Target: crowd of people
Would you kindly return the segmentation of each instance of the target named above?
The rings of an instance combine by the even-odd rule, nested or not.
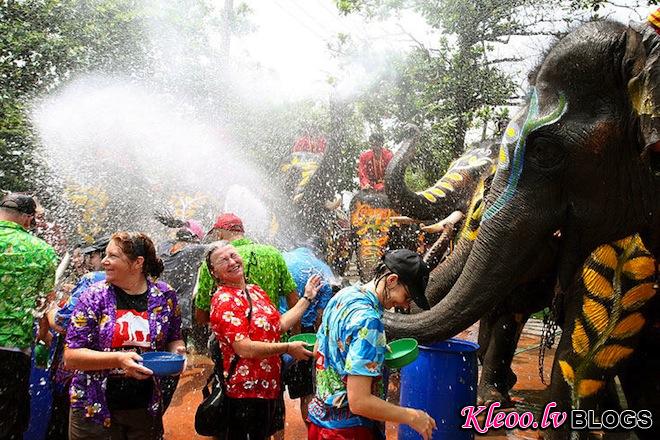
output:
[[[428,439],[436,423],[424,411],[396,406],[384,400],[382,379],[386,342],[382,319],[384,309],[408,308],[413,300],[420,308],[428,308],[424,293],[429,269],[418,254],[407,250],[386,252],[371,283],[341,289],[313,239],[285,252],[246,237],[242,219],[231,213],[220,214],[208,232],[195,220],[180,221],[164,215],[157,218],[165,225],[177,228],[175,238],[158,244],[142,232],[119,231],[73,250],[68,275],[57,274],[58,258],[54,248],[33,234],[37,203],[29,194],[9,193],[0,200],[0,405],[0,439],[22,439],[30,417],[29,381],[32,351],[52,344],[51,370],[53,401],[47,439],[163,439],[163,416],[178,385],[178,376],[157,376],[142,364],[142,354],[151,351],[165,351],[184,355],[192,351],[207,353],[225,378],[231,424],[217,435],[223,439],[283,439],[285,387],[291,399],[298,399],[310,439],[384,439],[383,421],[408,424]],[[382,172],[392,154],[382,148],[383,138],[373,137],[371,154],[360,158],[360,179],[363,187],[382,191]],[[313,350],[288,337],[301,332],[317,334],[317,343]]]

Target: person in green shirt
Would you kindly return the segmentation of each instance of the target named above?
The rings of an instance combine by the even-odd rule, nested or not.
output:
[[[219,216],[208,235],[207,239],[218,240],[227,240],[236,248],[238,253],[245,262],[245,271],[248,283],[260,286],[268,295],[274,306],[278,307],[280,297],[286,297],[289,309],[295,305],[298,300],[297,287],[294,280],[288,270],[282,254],[272,246],[255,243],[244,236],[244,228],[241,219],[233,214],[227,213]],[[209,319],[211,299],[217,287],[211,275],[205,262],[203,262],[198,271],[198,277],[194,292],[196,312],[196,320],[202,324],[208,323]],[[294,333],[299,332],[299,328],[294,329]]]
[[[4,196],[0,201],[0,415],[0,439],[21,439],[28,425],[30,406],[29,385],[31,348],[34,341],[34,326],[35,316],[39,317],[39,329],[37,339],[46,341],[48,335],[48,324],[44,314],[49,301],[49,295],[54,288],[55,274],[58,258],[53,248],[42,240],[29,233],[27,229],[33,225],[36,212],[36,203],[32,197],[23,194],[11,193]]]

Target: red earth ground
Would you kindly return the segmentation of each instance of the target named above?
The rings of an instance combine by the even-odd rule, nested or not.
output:
[[[194,433],[194,413],[202,397],[200,389],[204,384],[212,368],[212,363],[208,358],[201,356],[194,356],[189,361],[192,366],[182,376],[170,407],[164,418],[165,434],[165,440],[188,440],[209,439]],[[524,334],[518,346],[519,354],[514,357],[513,369],[519,378],[514,388],[513,397],[516,402],[516,410],[520,412],[539,408],[543,401],[543,392],[547,387],[541,383],[538,371],[538,349],[539,337],[530,335]],[[306,438],[306,428],[301,418],[298,399],[294,401],[286,398],[286,417],[285,440],[300,440]],[[518,439],[540,439],[539,433],[535,431],[507,431],[501,430],[490,432],[483,436],[489,440]],[[554,350],[548,350],[544,363],[546,383],[549,379]],[[387,423],[387,439],[397,439],[397,425]]]

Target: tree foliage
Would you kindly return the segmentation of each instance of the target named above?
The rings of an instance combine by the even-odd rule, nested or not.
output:
[[[144,70],[138,67],[137,60],[144,60],[150,52],[141,21],[144,17],[140,2],[128,0],[1,0],[0,8],[0,188],[15,190],[34,190],[36,183],[34,177],[41,165],[38,155],[38,142],[33,133],[27,114],[31,101],[40,94],[52,90],[76,73],[92,70],[131,72],[136,75],[144,74]]]
[[[343,14],[360,14],[368,19],[377,20],[392,17],[404,10],[412,10],[423,16],[427,24],[438,31],[438,42],[431,48],[422,44],[410,34],[411,48],[406,54],[392,59],[390,70],[373,83],[372,87],[359,97],[357,105],[367,120],[375,121],[394,118],[398,122],[391,130],[393,137],[407,123],[413,123],[423,128],[416,165],[428,181],[434,181],[452,159],[459,155],[464,148],[468,131],[479,127],[482,137],[496,131],[507,114],[507,108],[518,104],[524,94],[523,84],[510,73],[515,71],[514,65],[523,59],[511,50],[506,56],[501,49],[514,39],[529,37],[560,37],[578,23],[597,18],[597,10],[607,1],[593,0],[481,0],[473,2],[460,0],[337,0],[337,7]]]

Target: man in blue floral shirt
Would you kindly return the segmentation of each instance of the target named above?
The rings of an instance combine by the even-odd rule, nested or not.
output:
[[[311,423],[308,432],[308,438],[314,440],[327,438],[361,440],[384,438],[377,422],[407,423],[425,439],[429,439],[436,422],[424,411],[402,407],[387,402],[378,396],[383,396],[382,371],[386,348],[386,339],[382,321],[383,310],[398,307],[408,308],[413,299],[420,308],[429,309],[429,304],[424,296],[429,270],[419,255],[411,251],[402,249],[388,252],[377,266],[375,278],[363,286],[352,286],[344,289],[331,299],[326,307],[321,326],[317,334],[316,371],[316,394],[309,406],[308,416]]]

